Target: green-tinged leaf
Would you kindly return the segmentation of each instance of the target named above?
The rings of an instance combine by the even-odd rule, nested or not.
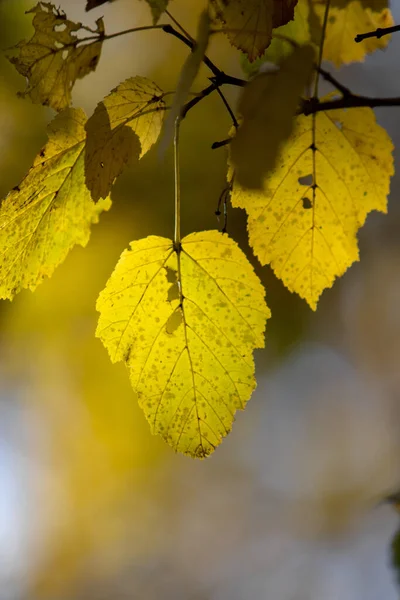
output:
[[[211,5],[215,22],[226,34],[232,45],[243,51],[251,62],[262,55],[271,42],[273,29],[288,23],[294,16],[294,8],[299,0],[211,0]]]
[[[230,161],[235,170],[235,178],[240,185],[246,188],[262,189],[265,176],[274,168],[281,144],[290,136],[294,123],[294,119],[302,93],[311,76],[315,54],[312,45],[306,45],[294,50],[283,62],[278,72],[260,74],[250,81],[245,87],[239,103],[239,113],[244,119],[230,145]]]
[[[67,19],[65,15],[61,10],[57,10],[51,3],[40,2],[27,13],[34,13],[33,24],[35,31],[33,36],[28,42],[22,41],[14,48],[18,55],[8,58],[21,74],[28,79],[27,90],[20,95],[29,95],[33,102],[49,106],[58,111],[67,108],[71,102],[71,90],[77,79],[82,78],[95,70],[100,57],[104,32],[104,26],[102,18],[97,20],[97,29],[93,31],[79,23],[75,23]],[[88,37],[97,37],[99,41],[93,40],[85,45],[79,44],[77,33],[84,30],[88,31]]]
[[[109,198],[96,205],[92,201],[84,180],[84,147],[86,118],[82,109],[67,109],[58,115],[48,126],[49,141],[36,158],[32,167],[21,183],[13,189],[3,201],[0,210],[0,297],[12,299],[15,294],[24,288],[35,289],[45,276],[51,276],[55,269],[65,258],[70,249],[76,244],[85,246],[89,240],[91,223],[97,223],[100,212],[111,207]]]
[[[93,201],[107,197],[116,178],[122,171],[125,165],[130,161],[141,158],[157,140],[163,123],[165,105],[163,92],[156,84],[144,77],[136,76],[125,81],[112,91],[96,108],[95,112],[86,124],[87,138],[85,154],[85,161],[86,183],[92,194]]]
[[[292,134],[280,151],[276,166],[265,179],[263,192],[244,190],[235,181],[232,194],[232,206],[244,208],[248,214],[249,242],[262,265],[269,264],[288,289],[300,295],[314,309],[323,290],[332,286],[335,278],[343,274],[358,257],[357,231],[364,224],[367,214],[374,209],[386,213],[387,200],[393,168],[392,142],[386,131],[376,123],[373,110],[368,108],[315,113],[315,152],[313,148],[313,118],[304,116],[298,117]]]
[[[265,323],[270,314],[264,299],[264,289],[245,256],[234,241],[225,234],[213,231],[190,234],[183,239],[181,252],[177,253],[171,240],[153,236],[131,243],[131,249],[124,251],[97,303],[100,316],[96,334],[107,348],[113,362],[124,360],[128,367],[132,385],[153,432],[162,436],[175,450],[194,457],[202,458],[210,454],[230,431],[236,410],[243,409],[255,386],[253,352],[255,348],[263,347]]]
[[[195,46],[182,67],[174,97],[166,122],[162,140],[160,146],[160,152],[163,153],[173,138],[174,127],[176,119],[181,115],[183,106],[187,99],[191,88],[200,68],[202,62],[208,45],[210,28],[210,20],[208,12],[206,10],[201,13],[199,19]]]

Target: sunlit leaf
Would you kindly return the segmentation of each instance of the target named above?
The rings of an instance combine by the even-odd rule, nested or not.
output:
[[[19,73],[26,77],[28,81],[27,89],[22,95],[29,95],[33,102],[50,106],[59,112],[71,104],[71,90],[75,82],[95,70],[100,57],[104,32],[104,25],[102,19],[96,20],[97,28],[93,31],[79,23],[75,23],[67,19],[64,13],[54,7],[51,3],[40,2],[27,13],[34,13],[33,24],[35,31],[33,37],[27,42],[22,40],[14,49],[18,55],[10,57],[10,61],[14,64]],[[88,37],[97,38],[85,44],[80,43],[77,34],[84,30],[88,31]]]
[[[363,61],[367,54],[386,47],[390,40],[390,36],[369,38],[357,44],[354,40],[357,34],[374,30],[378,28],[385,28],[394,25],[394,21],[388,6],[388,0],[373,0],[367,3],[363,0],[336,0],[334,5],[330,7],[325,39],[324,44],[323,58],[332,62],[338,67],[342,65],[357,61]],[[314,8],[322,24],[325,9],[323,3],[314,0]]]
[[[113,362],[124,360],[128,366],[131,382],[153,432],[160,435],[177,451],[199,458],[209,455],[229,432],[237,409],[243,409],[255,386],[253,350],[264,346],[264,330],[269,311],[264,300],[264,289],[241,250],[227,235],[214,231],[190,234],[182,240],[182,251],[177,254],[170,239],[152,236],[132,243],[130,250],[125,250],[97,303],[100,316],[96,334],[103,341]]]
[[[210,0],[216,22],[226,34],[233,45],[247,54],[249,60],[253,61],[262,55],[271,42],[273,28],[280,27],[294,18],[294,8],[299,0]]]
[[[92,201],[84,180],[84,146],[86,117],[81,109],[67,109],[58,115],[48,126],[49,141],[36,158],[32,167],[21,183],[13,189],[3,201],[0,210],[0,298],[11,298],[23,288],[35,289],[45,276],[51,276],[55,269],[64,259],[69,251],[75,244],[86,245],[89,239],[91,224],[97,222],[100,212],[109,208],[111,202],[107,199],[96,206]]]
[[[349,110],[316,113],[315,153],[312,146],[312,117],[300,116],[289,139],[282,148],[275,168],[265,180],[263,192],[248,191],[235,184],[232,195],[232,205],[247,209],[250,244],[262,264],[270,264],[276,274],[290,290],[297,293],[315,310],[319,296],[325,288],[331,287],[336,277],[342,275],[351,264],[358,259],[357,231],[364,224],[367,214],[373,210],[386,211],[390,180],[393,171],[392,142],[385,130],[376,124],[374,113],[369,107]]]
[[[107,197],[113,183],[128,161],[142,157],[158,139],[163,122],[165,105],[163,92],[156,84],[144,77],[136,76],[125,81],[112,91],[98,106],[86,125],[87,139],[85,158],[86,183],[91,191],[93,200]]]
[[[235,177],[239,184],[248,188],[258,188],[262,189],[264,177],[275,165],[280,146],[289,136],[293,128],[295,115],[299,105],[299,101],[312,72],[314,56],[314,49],[310,44],[294,50],[283,62],[277,73],[266,73],[258,75],[245,86],[239,105],[239,113],[244,119],[230,145],[230,158],[235,170]]]

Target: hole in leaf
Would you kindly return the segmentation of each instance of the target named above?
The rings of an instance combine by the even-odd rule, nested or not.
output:
[[[303,207],[304,209],[308,209],[312,208],[312,201],[307,197],[303,197],[302,200]]]
[[[64,44],[58,41],[55,41],[54,44],[55,48],[60,49],[64,48]]]
[[[66,48],[62,53],[62,59],[65,60],[68,58],[69,52]]]
[[[56,24],[53,29],[56,32],[62,32],[66,30],[67,29],[67,25],[64,23],[60,23],[62,24]]]
[[[338,126],[338,129],[342,130],[343,126],[343,123],[341,121],[335,120],[333,121],[336,126],[337,128]]]
[[[309,175],[299,177],[298,179],[298,183],[305,186],[310,187],[313,185],[313,175],[311,174],[307,174]]]

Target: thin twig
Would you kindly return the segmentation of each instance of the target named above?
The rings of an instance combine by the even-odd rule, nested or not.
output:
[[[219,87],[216,88],[216,89],[231,118],[233,123],[233,126],[237,129],[239,125],[237,120],[228,102]]]
[[[350,90],[345,86],[338,81],[332,74],[321,67],[319,67],[319,71],[323,78],[330,83],[339,91],[344,95],[342,96],[350,96],[351,94]]]
[[[175,216],[174,239],[174,245],[176,250],[180,249],[181,238],[180,223],[180,214],[181,210],[180,201],[180,176],[179,153],[179,134],[181,117],[177,117],[175,122],[174,143],[174,163],[175,185]]]
[[[395,32],[400,31],[400,25],[396,25],[391,27],[385,28],[378,28],[374,31],[369,32],[361,34],[358,34],[354,39],[354,41],[358,43],[368,38],[370,38],[375,37],[379,39],[384,36]]]
[[[376,98],[374,97],[360,96],[352,94],[348,96],[323,102],[313,98],[307,100],[303,100],[301,107],[297,114],[310,115],[322,111],[352,108],[365,107],[373,108],[380,107],[389,107],[400,106],[400,97]]]

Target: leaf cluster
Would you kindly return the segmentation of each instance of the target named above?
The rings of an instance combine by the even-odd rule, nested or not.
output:
[[[227,139],[212,146],[228,145],[227,184],[220,200],[246,210],[250,246],[262,265],[269,264],[290,291],[298,294],[315,310],[320,295],[359,258],[357,233],[372,210],[385,212],[393,168],[393,145],[386,131],[376,123],[372,106],[400,104],[399,99],[372,99],[353,94],[320,66],[325,59],[337,66],[364,59],[367,54],[386,46],[390,36],[367,37],[357,44],[354,39],[361,30],[394,25],[386,0],[210,0],[208,10],[201,14],[196,38],[192,38],[169,13],[168,0],[147,0],[154,24],[107,35],[103,19],[97,19],[96,30],[72,21],[49,2],[40,2],[32,9],[34,36],[14,47],[11,61],[28,82],[24,95],[59,112],[48,127],[48,143],[39,153],[26,177],[4,198],[0,210],[0,297],[12,299],[23,287],[32,290],[62,262],[74,244],[87,245],[91,226],[111,205],[110,192],[115,181],[127,164],[139,161],[157,141],[162,151],[175,139],[175,234],[173,240],[152,236],[134,242],[124,251],[96,305],[100,315],[96,334],[108,350],[112,361],[125,361],[133,388],[153,432],[162,436],[175,450],[200,459],[210,454],[231,429],[236,410],[244,408],[255,387],[253,351],[264,346],[264,329],[270,313],[265,301],[265,292],[247,257],[225,231],[194,232],[182,239],[180,231],[179,138],[180,124],[194,106],[215,91],[220,95],[233,123]],[[97,68],[103,44],[115,36],[155,28],[182,41],[189,49],[173,98],[148,79],[136,74],[120,84],[99,103],[88,120],[81,109],[70,108],[73,83]],[[225,34],[233,46],[243,52],[241,61],[249,79],[242,80],[222,72],[206,54],[211,36]],[[210,84],[198,94],[189,95],[202,62],[210,71]],[[242,90],[236,112],[230,107],[221,89],[225,85],[241,86]],[[321,99],[318,92],[321,75],[335,87],[335,92]],[[87,0],[87,11],[103,4],[108,0]],[[176,26],[158,23],[164,13]]]

